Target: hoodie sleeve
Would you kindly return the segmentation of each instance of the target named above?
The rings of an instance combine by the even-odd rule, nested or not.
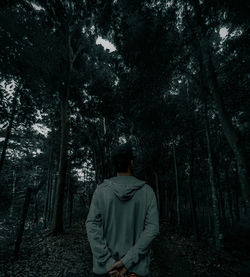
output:
[[[140,258],[145,254],[146,254],[153,239],[158,235],[159,231],[159,217],[156,197],[154,192],[152,189],[152,196],[148,207],[147,210],[145,221],[144,229],[142,233],[140,234],[139,238],[133,246],[129,250],[126,254],[121,260],[126,268],[129,270],[130,267],[139,262]]]
[[[97,187],[92,197],[91,203],[89,211],[87,218],[85,222],[86,227],[87,235],[93,255],[94,255],[98,262],[104,266],[106,266],[105,267],[108,273],[109,268],[112,266],[115,261],[112,257],[110,252],[106,243],[106,241],[103,235],[103,225],[100,207],[100,203],[99,199],[100,196],[99,191],[99,187]]]

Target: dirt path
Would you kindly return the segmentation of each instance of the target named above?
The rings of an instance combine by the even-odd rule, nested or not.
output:
[[[152,275],[155,271],[155,276],[163,276],[186,277],[193,276],[212,277],[223,277],[250,276],[250,258],[246,256],[241,259],[239,257],[239,251],[234,255],[230,252],[223,250],[218,254],[213,248],[203,247],[194,244],[192,240],[184,237],[175,233],[171,232],[169,226],[161,225],[161,235],[153,242],[152,247],[153,251],[151,267]]]
[[[92,276],[92,256],[84,229],[80,224],[76,224],[62,236],[54,237],[45,237],[44,232],[38,237],[30,239],[26,238],[22,246],[21,254],[19,260],[14,262],[6,261],[0,266],[0,277],[79,277]],[[168,231],[164,226],[161,229],[161,234],[156,238],[152,244],[151,269],[150,277],[155,277],[174,276],[178,277],[201,276],[250,276],[246,266],[246,275],[239,272],[240,266],[232,266],[232,256],[227,257],[223,252],[223,257],[214,255],[210,250],[196,248],[191,241]]]

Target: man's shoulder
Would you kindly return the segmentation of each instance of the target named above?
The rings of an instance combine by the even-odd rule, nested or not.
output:
[[[111,187],[113,177],[110,178],[102,180],[104,181],[100,183],[99,183],[96,188],[96,192],[98,193],[99,192],[103,192],[108,190],[109,192],[110,188],[110,185]],[[144,191],[144,194],[146,191],[146,194],[150,195],[154,194],[154,191],[152,187],[151,187],[146,181],[141,188],[138,190],[142,192]],[[139,178],[138,180],[140,180]]]
[[[154,191],[152,187],[147,183],[145,183],[138,191],[139,195],[140,193],[142,194],[148,198],[151,199],[154,194]]]
[[[154,190],[153,189],[149,184],[145,183],[144,185],[144,189],[149,193],[154,193]]]
[[[102,181],[102,182],[98,184],[96,188],[97,192],[100,192],[104,190],[110,185],[108,181],[110,180],[108,179],[104,179],[104,181]]]

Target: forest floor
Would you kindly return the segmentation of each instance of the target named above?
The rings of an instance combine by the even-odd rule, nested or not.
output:
[[[92,256],[84,227],[80,224],[75,224],[62,235],[55,237],[48,237],[45,230],[38,231],[30,236],[24,236],[18,260],[13,260],[1,257],[0,268],[0,277],[79,277],[92,276]],[[217,254],[212,247],[203,247],[195,245],[191,239],[175,233],[168,224],[161,224],[160,231],[160,235],[153,241],[152,246],[150,273],[150,277],[178,276],[182,277],[195,276],[226,276],[230,277],[239,276],[250,276],[250,257],[245,252],[224,250]]]

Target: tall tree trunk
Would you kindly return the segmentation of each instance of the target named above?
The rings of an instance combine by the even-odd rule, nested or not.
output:
[[[93,149],[93,160],[94,164],[95,176],[95,181],[97,185],[99,182],[99,167],[97,159],[97,154],[94,146]],[[85,179],[86,181],[86,178]]]
[[[174,197],[171,197],[169,205],[169,219],[170,223],[173,223],[175,220],[175,210],[174,212],[175,201]]]
[[[103,146],[104,146],[97,132],[96,133],[96,138],[97,144],[96,144],[98,156],[99,156],[99,160],[97,160],[97,164],[99,164],[100,176],[100,180],[99,178],[98,182],[101,183],[105,177],[105,158],[103,150]]]
[[[72,216],[73,200],[73,189],[72,185],[71,180],[69,180],[68,189],[69,187],[68,194],[68,220],[69,228],[71,227],[72,223]]]
[[[52,228],[51,233],[54,235],[60,234],[64,232],[63,227],[63,210],[64,196],[64,192],[66,184],[67,164],[67,151],[68,135],[67,108],[68,100],[66,96],[66,93],[62,93],[61,96],[61,139],[60,150],[59,167],[58,186],[57,184],[56,201],[54,211],[54,215]]]
[[[93,155],[94,159],[95,177],[96,183],[98,184],[102,182],[104,178],[104,174],[105,172],[104,167],[105,169],[105,163],[104,159],[105,159],[103,151],[103,144],[100,139],[97,131],[95,126],[90,125],[89,127],[90,129],[90,134],[91,138]]]
[[[34,202],[33,207],[33,223],[37,224],[38,222],[38,208],[37,193],[38,193],[40,188],[38,188],[42,186],[40,185],[38,185],[38,166],[36,166],[35,177],[33,192],[33,197],[34,201],[32,202]]]
[[[37,198],[37,194],[38,193],[34,194],[34,203],[33,218],[33,223],[37,224],[38,222],[38,203]]]
[[[87,181],[86,188],[86,200],[87,206],[89,209],[91,202],[91,194],[90,189],[90,185]]]
[[[44,228],[48,227],[47,226],[47,222],[49,206],[49,201],[51,193],[51,176],[52,160],[52,147],[50,147],[49,156],[49,162],[47,180],[47,190],[45,202],[44,211]]]
[[[11,132],[13,125],[14,120],[16,112],[17,100],[17,92],[15,92],[12,105],[12,109],[10,118],[8,127],[7,127],[5,139],[3,145],[0,161],[0,174],[3,167],[4,162],[6,154],[6,153],[8,142],[10,138]]]
[[[104,116],[103,118],[103,154],[104,166],[104,170],[103,174],[104,178],[108,178],[108,159],[107,142],[107,135],[106,120]]]
[[[67,39],[68,61],[68,72],[65,89],[63,89],[59,95],[60,97],[60,103],[61,125],[61,138],[60,149],[59,166],[58,187],[57,185],[56,201],[54,211],[54,216],[51,230],[50,234],[55,235],[64,233],[63,224],[63,215],[64,197],[64,193],[66,184],[67,168],[67,162],[68,154],[67,156],[68,146],[68,102],[70,90],[71,78],[72,71],[73,67],[73,63],[76,57],[77,56],[73,56],[73,51],[71,45],[71,39],[70,28],[68,25],[67,32]]]
[[[70,185],[70,175],[68,172],[67,176],[66,189],[66,201],[65,205],[66,203],[65,208],[65,222],[68,222],[69,218],[69,201]]]
[[[249,177],[249,173],[247,165],[247,151],[243,145],[240,133],[236,131],[233,125],[230,117],[225,109],[221,95],[218,82],[217,77],[212,61],[209,42],[205,34],[206,26],[201,14],[201,10],[199,0],[193,0],[193,3],[195,14],[197,28],[196,29],[197,38],[199,42],[200,48],[201,63],[202,63],[204,70],[203,69],[204,76],[207,81],[208,87],[213,97],[214,101],[223,130],[225,136],[235,156],[237,163],[239,178],[244,199],[248,202],[250,197]]]
[[[13,172],[13,176],[12,189],[12,195],[10,209],[9,216],[11,219],[13,215],[14,205],[14,201],[16,193],[16,186],[17,178],[16,173],[14,168]]]
[[[206,135],[207,145],[208,157],[209,177],[210,184],[211,188],[212,208],[213,214],[214,230],[215,244],[216,250],[220,251],[221,246],[221,242],[220,225],[220,221],[218,211],[218,203],[216,190],[215,179],[213,162],[211,146],[210,137],[210,132],[208,119],[206,113]]]
[[[20,247],[22,240],[22,238],[24,230],[25,223],[27,216],[28,211],[31,197],[32,189],[33,188],[28,187],[26,191],[25,199],[23,207],[22,215],[20,221],[17,233],[17,237],[16,239],[14,253],[14,257],[17,258]]]
[[[240,215],[239,199],[239,193],[237,187],[234,194],[234,200],[235,212],[236,220],[239,221],[240,221],[241,216]]]
[[[160,197],[159,186],[159,182],[158,173],[156,172],[154,172],[155,178],[156,193],[157,198],[158,210],[160,214]]]
[[[177,225],[179,230],[180,226],[180,222],[181,220],[180,211],[180,195],[179,186],[178,175],[176,159],[175,148],[174,142],[173,144],[173,152],[174,168],[175,173],[176,189],[176,203],[177,219]]]
[[[190,204],[192,219],[194,236],[197,241],[199,240],[199,236],[197,220],[197,216],[196,207],[194,199],[193,186],[193,177],[194,159],[194,141],[193,132],[191,132],[191,145],[190,164],[190,170],[189,183],[188,181],[189,186],[189,190]]]
[[[167,185],[164,185],[164,205],[163,212],[164,210],[163,214],[164,218],[165,216],[167,220],[169,219],[168,214],[168,208],[169,204],[167,203],[169,203],[168,198]]]
[[[53,205],[52,207],[52,202],[53,186],[53,175],[54,177],[53,168],[50,173],[49,191],[48,204],[47,217],[47,221],[49,221],[51,217],[51,213],[53,212],[51,212]]]
[[[52,212],[54,212],[55,200],[56,196],[57,186],[58,180],[57,173],[56,170],[53,174],[53,176],[51,191],[52,189],[51,195],[51,199],[49,212],[49,216],[48,218],[50,223],[53,218],[54,213]]]
[[[219,207],[221,222],[225,224],[226,224],[226,220],[225,207],[225,199],[223,194],[224,188],[221,187],[219,176],[218,177],[218,193]]]
[[[229,222],[231,226],[232,226],[234,219],[232,203],[233,203],[232,197],[232,193],[230,184],[230,180],[228,170],[227,168],[226,173],[226,196],[227,196],[226,198],[228,203],[229,215]]]

